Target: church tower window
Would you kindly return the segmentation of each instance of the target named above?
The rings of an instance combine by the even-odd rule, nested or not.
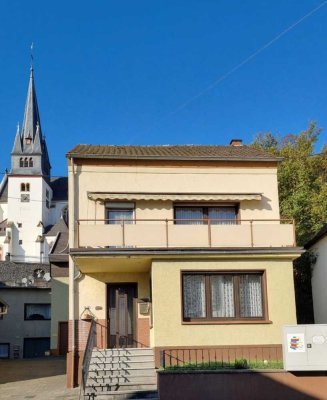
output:
[[[24,167],[24,162],[22,156],[20,159],[20,167]]]
[[[33,158],[31,158],[33,157],[29,158],[29,167],[33,167]]]
[[[20,189],[21,187],[21,192],[29,192],[30,190],[30,183],[21,183]]]
[[[25,158],[24,161],[24,167],[28,167],[28,158]]]

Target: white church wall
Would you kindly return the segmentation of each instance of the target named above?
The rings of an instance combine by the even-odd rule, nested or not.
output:
[[[41,262],[41,243],[37,243],[37,238],[42,232],[42,226],[37,226],[42,219],[43,201],[42,197],[43,181],[42,177],[32,177],[27,176],[23,177],[9,177],[8,188],[8,221],[13,222],[11,244],[12,244],[11,253],[11,261]],[[21,191],[21,184],[30,184],[29,191]],[[29,195],[29,201],[22,201],[22,196]]]

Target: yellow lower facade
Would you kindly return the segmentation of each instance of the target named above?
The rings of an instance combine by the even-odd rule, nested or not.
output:
[[[80,319],[87,307],[98,320],[106,320],[108,316],[107,284],[114,283],[137,283],[137,298],[150,298],[152,303],[152,312],[150,325],[150,346],[155,347],[227,346],[242,345],[269,345],[282,343],[282,326],[296,324],[296,315],[293,276],[292,257],[261,257],[231,257],[203,259],[194,259],[185,257],[175,258],[167,258],[147,260],[137,272],[129,271],[124,260],[124,272],[119,272],[119,260],[116,264],[111,259],[109,264],[105,257],[92,263],[92,258],[78,263],[82,274],[75,282],[75,319]],[[182,271],[204,271],[208,272],[237,271],[265,271],[266,286],[267,320],[263,322],[222,323],[217,324],[211,323],[192,324],[183,322],[182,313],[182,294],[181,275]],[[97,265],[97,269],[102,272],[90,272],[93,265]],[[109,272],[105,272],[107,264]]]

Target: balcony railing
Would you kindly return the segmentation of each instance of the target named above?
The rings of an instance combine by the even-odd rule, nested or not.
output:
[[[105,219],[101,220],[79,219],[77,223],[76,241],[77,247],[106,248],[206,248],[273,247],[296,247],[294,221],[285,219],[277,220],[239,220],[217,219],[204,220],[188,219],[151,219],[111,220]]]

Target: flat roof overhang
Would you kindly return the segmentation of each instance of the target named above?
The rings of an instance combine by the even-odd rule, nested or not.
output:
[[[134,249],[114,248],[116,249],[100,248],[71,248],[70,254],[76,265],[82,273],[109,272],[149,272],[151,267],[152,261],[156,260],[207,259],[215,260],[222,259],[282,259],[293,260],[299,257],[305,251],[299,247],[282,247],[280,248],[223,248],[225,249],[209,248],[175,249],[174,248],[152,249],[142,248]]]

